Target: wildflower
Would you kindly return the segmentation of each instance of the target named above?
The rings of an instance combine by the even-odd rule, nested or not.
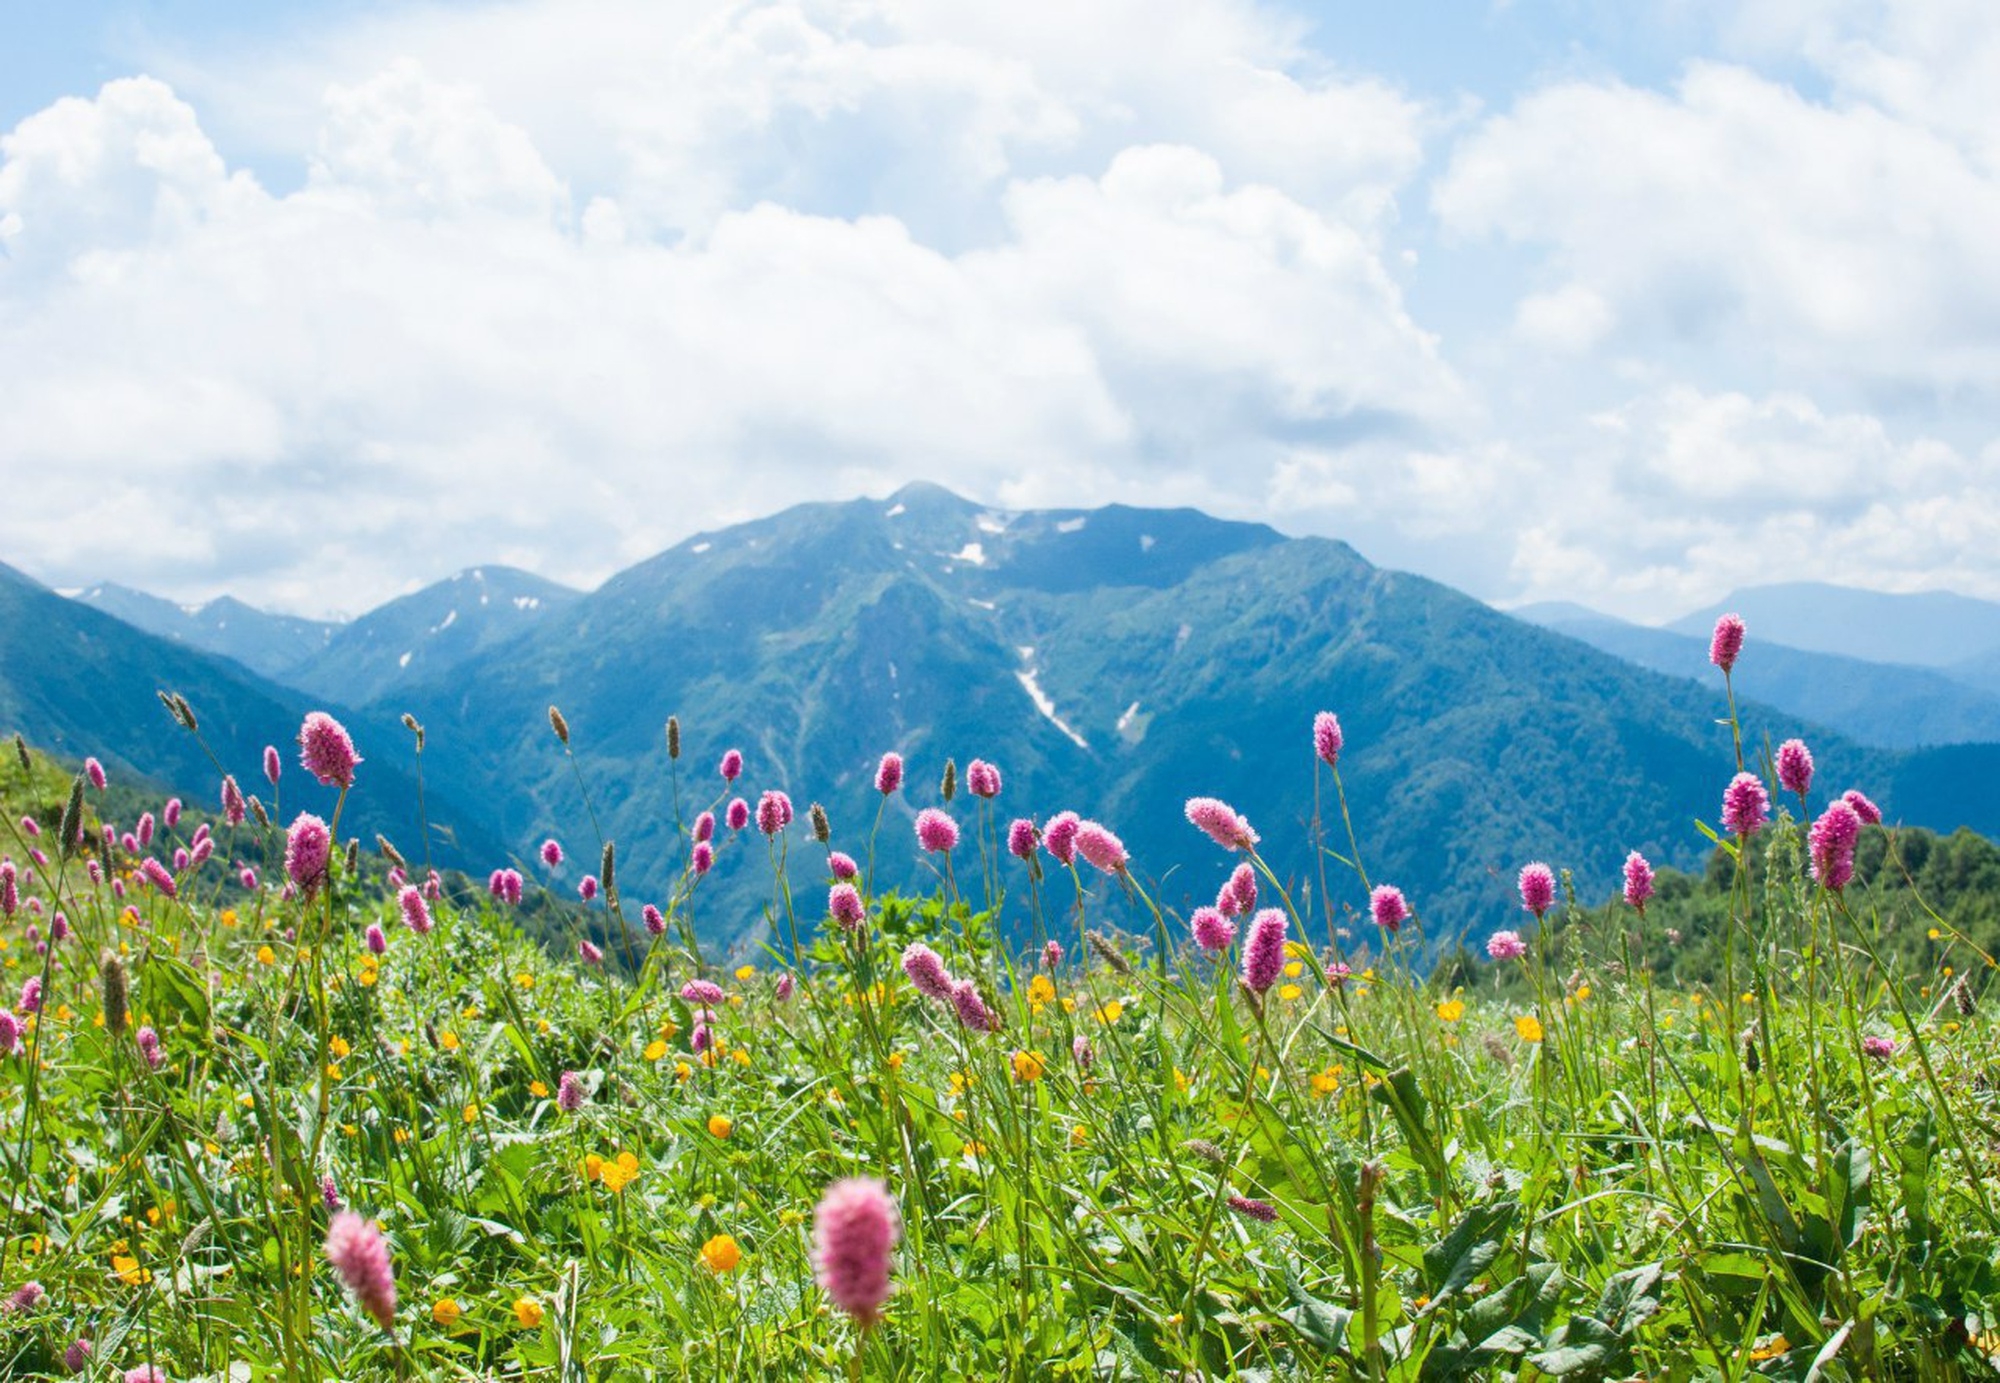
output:
[[[858,890],[852,884],[843,882],[835,885],[829,891],[828,912],[843,929],[852,932],[861,927],[865,921],[865,909]]]
[[[326,881],[331,852],[332,840],[325,822],[317,816],[302,812],[288,829],[285,862],[287,875],[300,890],[309,896]]]
[[[0,1312],[9,1313],[31,1310],[45,1298],[46,1294],[44,1287],[37,1281],[30,1280],[17,1289],[4,1303],[0,1303]]]
[[[1803,797],[1809,792],[1814,770],[1814,761],[1808,748],[1802,740],[1794,738],[1784,742],[1777,751],[1776,762],[1779,781],[1783,789]]]
[[[904,769],[904,762],[901,756],[893,752],[882,754],[878,765],[874,781],[875,789],[884,796],[891,795],[898,791],[903,781]]]
[[[666,929],[665,919],[659,908],[649,903],[642,907],[641,914],[644,925],[648,933],[655,936],[663,934]]]
[[[93,1341],[84,1337],[79,1337],[66,1348],[63,1355],[63,1360],[66,1370],[72,1373],[81,1373],[87,1368],[94,1349]]]
[[[725,783],[734,783],[741,774],[743,767],[743,756],[739,750],[732,748],[724,753],[719,762],[718,771]]]
[[[742,830],[748,825],[750,818],[750,809],[748,803],[741,797],[731,799],[725,810],[725,823],[732,832]]]
[[[1278,1213],[1275,1207],[1264,1201],[1237,1195],[1230,1195],[1225,1202],[1229,1208],[1246,1217],[1264,1223],[1270,1223],[1276,1221]]]
[[[1629,854],[1624,865],[1624,883],[1623,894],[1625,902],[1643,915],[1646,903],[1654,892],[1654,871],[1643,855],[1635,851]]]
[[[1075,836],[1075,849],[1091,864],[1107,874],[1122,875],[1128,870],[1129,855],[1120,839],[1105,827],[1093,821],[1080,823]]]
[[[723,1140],[729,1138],[733,1130],[733,1121],[725,1115],[715,1114],[709,1117],[706,1124],[707,1130],[711,1135],[719,1140]]]
[[[1087,1036],[1080,1034],[1074,1037],[1072,1044],[1072,1058],[1080,1070],[1088,1071],[1094,1062],[1094,1047]]]
[[[1255,911],[1258,893],[1255,870],[1248,862],[1238,865],[1220,889],[1214,907],[1229,917],[1248,916]]]
[[[955,848],[959,840],[959,828],[951,816],[938,808],[926,808],[918,813],[915,824],[915,831],[920,846],[928,853],[947,853]]]
[[[540,857],[544,865],[548,868],[553,869],[561,865],[565,857],[563,849],[556,839],[548,838],[540,848]]]
[[[1248,852],[1256,846],[1260,838],[1244,818],[1225,802],[1213,797],[1194,797],[1187,800],[1184,810],[1187,820],[1207,834],[1219,845],[1226,849]]]
[[[254,868],[245,865],[239,873],[238,880],[241,887],[248,891],[254,891],[258,885],[257,873]]]
[[[1315,751],[1318,757],[1330,767],[1336,767],[1338,757],[1344,742],[1341,726],[1333,712],[1321,711],[1315,717],[1313,725],[1313,738]]]
[[[789,972],[780,976],[774,991],[775,998],[780,1002],[788,1002],[794,991],[794,978]]]
[[[597,965],[602,963],[604,956],[603,949],[588,939],[579,939],[577,946],[578,957],[586,963],[592,965]]]
[[[1010,823],[1007,840],[1008,852],[1024,862],[1032,862],[1041,839],[1034,822],[1031,818],[1017,818]]]
[[[1345,983],[1352,975],[1351,967],[1345,962],[1336,961],[1328,965],[1323,974],[1328,985],[1337,990],[1344,989]]]
[[[433,926],[432,918],[422,893],[417,887],[406,885],[398,893],[398,904],[406,926],[412,931],[421,935],[430,932]]]
[[[1010,1055],[1010,1063],[1014,1077],[1017,1081],[1027,1083],[1039,1080],[1046,1070],[1046,1062],[1039,1053],[1026,1050],[1017,1050]]]
[[[1242,964],[1242,981],[1245,987],[1259,993],[1268,990],[1282,975],[1287,918],[1280,909],[1266,909],[1257,913],[1250,925],[1244,948]]]
[[[1540,862],[1532,862],[1521,869],[1518,878],[1518,886],[1523,908],[1541,919],[1553,904],[1555,892],[1555,878],[1549,866]]]
[[[571,1070],[563,1071],[559,1078],[556,1100],[558,1106],[564,1113],[577,1113],[585,1103],[586,1093],[582,1079],[578,1072]]]
[[[85,773],[93,787],[100,792],[105,791],[107,784],[107,778],[105,770],[100,761],[94,757],[89,757],[85,759],[84,768]]]
[[[278,785],[281,769],[281,761],[277,749],[273,746],[266,745],[263,752],[263,774],[274,788]]]
[[[323,712],[315,711],[306,716],[299,734],[301,766],[314,776],[322,786],[337,786],[344,790],[353,786],[355,768],[361,760],[347,731],[339,723]]]
[[[1735,613],[1728,613],[1719,617],[1714,627],[1709,656],[1712,664],[1729,674],[1740,653],[1746,631],[1744,621]]]
[[[1525,955],[1527,950],[1525,942],[1515,930],[1500,930],[1491,935],[1486,944],[1486,951],[1489,957],[1496,961],[1505,961],[1517,959]]]
[[[1837,800],[1816,820],[1809,833],[1812,875],[1824,888],[1839,892],[1852,879],[1855,847],[1862,825],[1861,818],[1845,800]]]
[[[980,995],[974,982],[968,979],[957,981],[952,987],[950,997],[958,1016],[965,1027],[974,1031],[989,1032],[996,1030],[998,1026],[997,1020]]]
[[[494,894],[507,904],[518,905],[522,898],[524,879],[518,870],[509,868],[498,871],[496,876],[498,887]]]
[[[594,876],[586,875],[579,883],[578,890],[580,899],[587,904],[596,898],[600,887],[598,879]]]
[[[157,1366],[149,1363],[127,1370],[122,1376],[122,1383],[169,1383],[168,1375]]]
[[[1464,1017],[1465,1005],[1461,999],[1453,997],[1436,1004],[1435,1011],[1439,1018],[1448,1023],[1456,1023]]]
[[[135,1042],[140,1052],[150,1069],[157,1070],[165,1063],[165,1057],[160,1048],[160,1040],[155,1030],[149,1026],[142,1026],[135,1032]]]
[[[359,1306],[385,1330],[393,1330],[396,1296],[388,1249],[377,1226],[351,1211],[343,1211],[333,1215],[325,1245],[325,1253]]]
[[[1524,1042],[1537,1043],[1543,1040],[1544,1034],[1543,1028],[1537,1016],[1533,1015],[1518,1015],[1513,1020],[1517,1035]]]
[[[1864,1053],[1870,1057],[1879,1060],[1886,1060],[1894,1055],[1898,1045],[1893,1039],[1876,1035],[1866,1035],[1861,1040],[1861,1046]]]
[[[524,1329],[534,1329],[540,1326],[544,1318],[544,1309],[539,1302],[531,1298],[524,1296],[515,1300],[512,1306],[512,1312],[519,1326]]]
[[[462,1318],[462,1309],[454,1298],[444,1297],[435,1302],[431,1311],[432,1320],[440,1326],[450,1330]]]
[[[686,982],[680,992],[682,999],[689,1004],[707,1008],[721,1003],[725,992],[714,982],[703,979],[694,979]]]
[[[20,1046],[21,1021],[9,1009],[0,1008],[0,1057],[12,1056]]]
[[[1745,772],[1735,776],[1725,791],[1722,812],[1723,826],[1733,834],[1747,838],[1768,822],[1769,801],[1765,787],[1755,775]]]
[[[698,878],[704,876],[713,865],[714,855],[713,846],[707,842],[702,842],[695,845],[691,851],[690,864],[692,873]]]
[[[701,1247],[700,1256],[705,1267],[712,1273],[720,1275],[736,1268],[741,1261],[741,1250],[735,1239],[727,1234],[719,1234],[708,1239]]]
[[[1864,825],[1879,825],[1883,818],[1879,807],[1865,795],[1858,790],[1850,789],[1843,794],[1842,798],[1856,813]]]
[[[819,1283],[833,1301],[865,1329],[879,1321],[881,1310],[890,1293],[891,1252],[899,1236],[899,1221],[895,1205],[882,1182],[857,1177],[834,1183],[824,1194],[815,1214],[813,1259]]]
[[[39,1012],[42,999],[42,982],[40,976],[30,976],[24,981],[17,1006],[23,1014],[32,1014]]]
[[[974,759],[968,766],[965,776],[967,789],[975,796],[989,800],[997,796],[1002,789],[1002,776],[997,767],[982,759]]]
[[[157,859],[149,856],[141,862],[141,871],[149,882],[161,893],[170,899],[177,897],[177,885],[172,873]]]
[[[1056,969],[1061,965],[1063,957],[1063,949],[1060,943],[1054,940],[1048,940],[1043,946],[1041,956],[1041,964],[1044,969],[1052,971]]]
[[[699,843],[711,840],[714,834],[716,818],[713,812],[705,810],[696,817],[693,827],[691,837],[693,843]]]
[[[1041,842],[1050,855],[1066,866],[1072,865],[1075,857],[1077,837],[1083,823],[1074,811],[1064,811],[1051,818],[1043,830]]]
[[[790,824],[794,818],[792,802],[785,793],[775,790],[767,790],[761,795],[756,814],[759,830],[768,837],[773,837]]]
[[[1227,948],[1235,939],[1236,927],[1219,908],[1203,907],[1195,910],[1190,919],[1194,941],[1205,951],[1218,952]]]
[[[1394,935],[1411,914],[1407,901],[1400,889],[1392,885],[1379,885],[1372,890],[1370,898],[1371,915],[1377,928]]]

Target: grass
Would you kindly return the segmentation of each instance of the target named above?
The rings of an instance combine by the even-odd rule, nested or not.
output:
[[[1879,939],[1909,895],[1813,882],[1803,825],[1784,815],[1749,838],[1723,838],[1733,888],[1714,983],[1667,983],[1669,943],[1642,912],[1558,902],[1522,958],[1451,991],[1415,969],[1420,928],[1368,938],[1336,981],[1309,941],[1356,920],[1295,914],[1287,881],[1262,873],[1259,900],[1287,929],[1281,975],[1259,993],[1240,983],[1240,945],[1211,956],[1189,942],[1188,919],[1152,912],[1142,875],[1008,855],[997,801],[957,799],[962,834],[927,898],[864,895],[866,922],[850,931],[825,918],[828,852],[802,815],[774,837],[720,827],[716,848],[769,855],[769,945],[725,958],[702,946],[692,873],[649,933],[609,886],[591,908],[542,903],[577,929],[555,955],[483,889],[443,880],[425,933],[340,840],[325,887],[286,897],[278,827],[216,825],[215,858],[173,872],[173,897],[98,832],[110,799],[23,750],[0,774],[20,901],[0,929],[8,988],[41,982],[18,1052],[0,1060],[0,1290],[0,1374],[67,1377],[64,1351],[87,1339],[90,1377],[155,1366],[165,1378],[1181,1378],[1950,1379],[1993,1376],[1997,1323],[1994,1028],[1979,1002],[1991,961],[1947,936],[1919,971],[1886,962]],[[884,1181],[901,1214],[892,1297],[872,1328],[840,1311],[815,1282],[814,1211],[829,1184],[859,1174]],[[357,1310],[322,1251],[334,1205],[359,1209],[387,1233],[400,1303],[392,1332]],[[974,985],[998,1030],[981,1032],[917,991],[901,961],[917,942]],[[1368,823],[1329,820],[1326,868],[1358,868]],[[1189,831],[1187,868],[1223,877],[1246,859]],[[1346,814],[1302,732],[1298,791]],[[1118,894],[1149,918],[1149,945],[1100,931]],[[167,860],[197,829],[193,812],[138,853]],[[874,833],[845,845],[861,860],[917,845]],[[703,976],[725,990],[709,1018],[680,991]],[[572,1113],[555,1099],[567,1072],[587,1094]],[[612,938],[601,964],[575,956],[586,937]],[[43,949],[59,912],[71,934]]]

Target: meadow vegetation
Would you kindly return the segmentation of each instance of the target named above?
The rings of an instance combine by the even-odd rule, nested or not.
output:
[[[980,760],[919,785],[885,754],[874,821],[837,822],[752,783],[740,753],[690,749],[669,721],[657,771],[673,776],[681,863],[669,897],[627,900],[588,804],[533,856],[472,881],[280,805],[287,773],[348,789],[369,768],[338,723],[309,716],[296,754],[216,768],[232,780],[199,810],[139,797],[89,764],[73,774],[17,740],[0,770],[0,1002],[0,1376],[148,1379],[301,1378],[1949,1379],[1992,1376],[2000,1335],[1993,1024],[1981,1008],[1992,967],[1991,846],[1886,827],[1858,784],[1817,785],[1803,744],[1758,755],[1728,701],[1708,878],[1659,875],[1634,854],[1620,879],[1584,880],[1522,860],[1520,926],[1471,941],[1476,961],[1433,965],[1422,900],[1367,872],[1368,826],[1348,811],[1337,718],[1301,719],[1297,760],[1268,766],[1309,803],[1319,878],[1285,879],[1265,867],[1257,828],[1216,798],[1192,796],[1182,860],[1133,860],[1107,824],[1013,816],[999,769]],[[705,940],[702,883],[721,851],[762,860],[770,890],[758,943],[724,954]],[[1212,877],[1218,900],[1183,917],[1152,905],[1165,870]],[[927,862],[936,888],[910,897],[871,887],[889,855]],[[197,708],[166,695],[180,734],[201,735]],[[1714,640],[1726,691],[1741,626]]]

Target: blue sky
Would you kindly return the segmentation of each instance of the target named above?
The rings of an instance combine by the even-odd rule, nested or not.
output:
[[[799,499],[840,498],[933,478],[996,506],[1179,503],[1346,539],[1374,560],[1431,574],[1500,604],[1562,597],[1657,621],[1754,582],[1801,579],[2000,595],[2000,266],[2000,146],[1985,93],[2000,88],[2000,11],[1980,0],[1558,0],[1420,5],[1167,0],[973,7],[941,0],[511,0],[248,7],[212,2],[59,6],[0,4],[0,479],[0,558],[62,587],[110,578],[190,601],[226,591],[275,609],[350,613],[471,564],[506,561],[584,586],[689,534]]]

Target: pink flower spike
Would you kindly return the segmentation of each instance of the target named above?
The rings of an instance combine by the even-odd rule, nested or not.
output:
[[[287,875],[300,891],[309,895],[318,889],[327,878],[332,842],[326,823],[314,814],[301,813],[288,829],[285,862]]]
[[[1258,993],[1268,990],[1283,975],[1287,918],[1282,910],[1273,908],[1259,911],[1250,924],[1243,951],[1242,980],[1244,986]]]
[[[580,899],[587,904],[596,898],[600,887],[598,879],[593,875],[586,875],[579,883],[578,888]]]
[[[540,848],[540,857],[545,867],[553,869],[561,865],[564,859],[564,852],[558,841],[551,838],[546,840]]]
[[[377,1226],[351,1211],[342,1211],[333,1216],[324,1248],[328,1258],[362,1310],[374,1319],[384,1330],[393,1330],[396,1294],[388,1249]]]
[[[1077,828],[1074,847],[1091,865],[1108,874],[1121,875],[1126,874],[1129,864],[1129,855],[1120,838],[1095,821],[1085,821]]]
[[[665,917],[657,906],[649,903],[643,906],[641,913],[643,923],[648,933],[654,936],[662,935],[666,929]]]
[[[711,1007],[721,1003],[724,997],[724,993],[720,986],[711,981],[703,979],[695,979],[685,982],[680,992],[683,1001],[692,1006]]]
[[[938,808],[925,808],[916,817],[915,830],[919,845],[928,853],[949,853],[959,842],[959,829],[954,819],[948,814]]]
[[[364,935],[366,947],[370,953],[379,956],[385,954],[387,949],[387,937],[380,923],[371,923],[367,928]]]
[[[1076,849],[1076,840],[1083,824],[1079,816],[1074,811],[1064,811],[1051,818],[1043,830],[1042,843],[1050,855],[1066,866],[1073,865]]]
[[[878,1322],[891,1290],[891,1255],[900,1233],[897,1209],[882,1182],[873,1179],[855,1178],[836,1182],[827,1189],[815,1212],[813,1261],[819,1285],[835,1303],[865,1330]]]
[[[579,940],[577,947],[579,958],[586,963],[592,965],[597,965],[602,963],[604,956],[602,949],[587,939]]]
[[[1855,789],[1850,789],[1841,797],[1856,813],[1864,825],[1880,825],[1883,819],[1882,813],[1878,806],[1864,794]]]
[[[954,981],[938,955],[930,948],[922,943],[912,943],[904,949],[901,958],[902,968],[917,990],[933,1000],[946,1001],[950,999]]]
[[[1784,789],[1802,797],[1809,792],[1814,770],[1814,761],[1808,748],[1802,740],[1795,738],[1784,742],[1777,751],[1776,762],[1779,781]]]
[[[788,796],[781,791],[767,790],[761,795],[756,814],[759,830],[768,837],[774,837],[794,820],[793,806]]]
[[[974,796],[989,800],[997,796],[1001,792],[1002,782],[1000,771],[995,765],[980,759],[975,759],[967,766],[965,782],[968,789]]]
[[[726,807],[725,823],[731,831],[741,831],[748,825],[750,818],[749,804],[741,797],[732,799]]]
[[[1032,862],[1040,842],[1040,837],[1032,818],[1017,818],[1010,823],[1007,840],[1008,852],[1024,862]]]
[[[277,786],[281,772],[281,760],[276,747],[267,745],[263,752],[263,767],[266,778],[273,787]]]
[[[429,933],[433,926],[433,921],[425,900],[417,887],[405,885],[398,894],[398,904],[406,926],[412,931],[420,935]]]
[[[1522,867],[1518,877],[1518,886],[1523,908],[1541,919],[1554,903],[1556,883],[1552,870],[1545,863],[1534,862]]]
[[[899,754],[891,752],[883,754],[879,762],[874,781],[876,791],[885,796],[891,795],[898,791],[903,781],[904,771],[904,761]]]
[[[831,876],[840,881],[851,881],[859,875],[859,867],[851,857],[840,851],[832,851],[828,858],[828,868]]]
[[[1259,837],[1246,820],[1225,802],[1213,797],[1195,797],[1187,800],[1184,810],[1187,820],[1205,833],[1219,845],[1226,849],[1249,852],[1258,844]]]
[[[323,712],[313,711],[306,716],[299,733],[300,763],[322,786],[337,786],[344,790],[353,787],[355,768],[361,760],[347,731],[339,723]]]
[[[100,761],[93,756],[85,760],[84,771],[92,787],[101,792],[105,790],[107,785],[107,778],[105,770]]]
[[[1315,716],[1313,727],[1314,748],[1318,758],[1330,767],[1336,767],[1339,754],[1344,744],[1342,729],[1336,716],[1332,712],[1322,711]]]
[[[1373,922],[1384,932],[1394,935],[1412,914],[1404,894],[1399,888],[1387,884],[1376,886],[1371,893],[1370,906]]]
[[[1769,799],[1764,785],[1756,775],[1745,772],[1735,776],[1725,791],[1722,812],[1723,825],[1730,833],[1746,838],[1767,823],[1769,814]]]
[[[702,843],[712,839],[715,831],[716,820],[713,812],[705,810],[698,815],[693,825],[692,838],[693,843]]]
[[[851,883],[837,883],[830,889],[828,907],[830,916],[845,930],[851,932],[857,930],[864,924],[866,915],[862,900],[858,891]]]
[[[1654,892],[1654,871],[1643,855],[1635,851],[1629,854],[1624,865],[1624,881],[1623,896],[1625,902],[1643,915],[1646,903]]]
[[[1746,631],[1744,621],[1735,613],[1726,613],[1718,618],[1713,631],[1709,656],[1712,664],[1729,674],[1741,651]]]
[[[1237,926],[1219,909],[1214,907],[1201,907],[1194,911],[1190,920],[1193,937],[1199,948],[1212,953],[1223,951],[1234,941]]]
[[[743,767],[743,756],[740,751],[732,748],[722,755],[718,768],[719,774],[726,783],[734,783],[741,774]]]
[[[1509,930],[1500,930],[1491,935],[1486,944],[1486,951],[1489,957],[1496,961],[1507,961],[1521,958],[1526,954],[1527,946],[1517,931]]]

